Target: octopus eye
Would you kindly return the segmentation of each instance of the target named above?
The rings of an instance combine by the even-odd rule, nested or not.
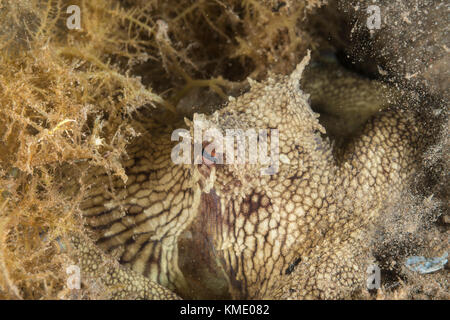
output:
[[[216,150],[214,149],[210,152],[207,151],[205,145],[203,145],[202,156],[202,162],[208,166],[213,166],[218,163],[218,158],[216,152]]]
[[[213,150],[212,154],[209,154],[205,149],[203,152],[203,162],[208,165],[212,165],[218,162],[218,160],[215,156],[215,152]]]

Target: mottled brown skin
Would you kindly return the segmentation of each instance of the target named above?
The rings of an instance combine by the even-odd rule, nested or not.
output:
[[[275,175],[259,175],[262,165],[174,165],[169,155],[176,142],[170,141],[170,134],[176,127],[162,126],[137,140],[129,151],[130,159],[124,162],[128,177],[126,185],[99,172],[92,175],[90,182],[95,184],[83,206],[87,224],[95,231],[97,244],[106,254],[119,259],[122,279],[113,270],[97,272],[92,266],[99,263],[98,257],[91,252],[98,247],[77,246],[83,271],[99,278],[109,289],[112,280],[125,285],[113,296],[121,298],[170,298],[161,286],[172,290],[184,298],[272,298],[277,299],[328,298],[346,298],[365,284],[368,258],[363,245],[363,233],[382,210],[405,187],[414,169],[416,130],[412,120],[396,111],[386,111],[372,119],[357,138],[342,152],[333,153],[330,143],[320,135],[325,132],[299,86],[300,77],[307,60],[305,59],[290,76],[275,76],[262,83],[251,82],[251,90],[236,99],[230,99],[228,105],[212,116],[195,115],[207,121],[207,126],[223,131],[227,128],[277,128],[280,135],[280,167]],[[136,286],[129,286],[126,277],[132,278]]]
[[[82,270],[82,276],[84,281],[88,280],[102,287],[103,291],[102,296],[115,299],[148,299],[175,300],[180,298],[170,290],[127,268],[110,259],[97,247],[86,238],[72,236],[71,241],[75,258],[78,259]]]

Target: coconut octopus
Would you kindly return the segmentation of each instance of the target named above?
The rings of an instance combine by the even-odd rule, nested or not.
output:
[[[81,208],[95,241],[80,236],[72,237],[73,251],[79,261],[83,277],[95,279],[104,286],[113,298],[126,299],[224,298],[243,299],[337,299],[349,297],[355,292],[365,286],[370,259],[366,249],[365,232],[390,202],[395,201],[407,186],[415,170],[415,159],[420,139],[415,118],[399,108],[391,107],[376,114],[344,148],[337,150],[324,135],[325,130],[310,107],[309,98],[300,85],[301,74],[309,60],[308,55],[289,76],[272,75],[264,82],[250,81],[251,89],[237,98],[230,98],[226,106],[211,115],[194,114],[194,122],[186,120],[187,132],[192,133],[195,120],[202,120],[204,130],[211,128],[223,133],[228,129],[276,129],[279,136],[279,166],[270,174],[260,174],[266,166],[256,163],[220,164],[205,160],[200,163],[175,164],[171,155],[178,142],[171,135],[181,124],[158,124],[155,120],[141,121],[148,129],[146,134],[138,138],[128,150],[129,158],[124,161],[128,179],[125,183],[98,170],[91,173],[86,183],[93,185]],[[336,96],[346,92],[337,88]]]

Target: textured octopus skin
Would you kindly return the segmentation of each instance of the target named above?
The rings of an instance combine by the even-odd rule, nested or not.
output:
[[[279,129],[280,165],[275,175],[260,175],[261,164],[212,165],[200,164],[175,165],[171,159],[171,151],[175,143],[170,138],[175,126],[164,124],[155,129],[153,119],[146,123],[151,128],[128,149],[129,159],[123,162],[129,179],[124,183],[100,171],[93,172],[86,183],[93,185],[82,206],[87,225],[94,231],[96,244],[76,238],[75,248],[84,273],[99,280],[111,291],[114,298],[167,299],[177,297],[172,291],[184,298],[297,299],[338,299],[348,297],[366,284],[367,253],[364,249],[364,232],[390,202],[396,199],[414,173],[418,139],[417,128],[413,119],[401,111],[387,110],[373,117],[355,138],[339,153],[334,152],[331,143],[321,135],[326,132],[309,106],[308,99],[299,86],[300,77],[309,58],[305,58],[290,76],[273,76],[262,83],[251,81],[251,90],[235,99],[231,98],[225,107],[210,116],[198,115],[208,126],[223,131],[228,128]],[[101,261],[110,261],[106,270],[98,267]],[[187,121],[188,129],[192,130],[192,123]]]

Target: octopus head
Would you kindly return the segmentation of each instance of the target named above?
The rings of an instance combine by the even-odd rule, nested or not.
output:
[[[216,173],[214,179],[224,176],[243,182],[250,187],[264,176],[281,175],[286,177],[298,172],[307,170],[310,166],[327,158],[330,148],[320,135],[326,131],[318,122],[318,115],[311,110],[308,101],[309,96],[302,92],[299,86],[299,81],[304,68],[309,60],[309,54],[289,76],[273,76],[263,82],[259,82],[249,79],[251,87],[248,92],[236,98],[230,97],[228,103],[225,107],[211,115],[195,114],[192,121],[187,121],[194,144],[194,164],[202,164],[199,168],[202,174],[209,177]]]

